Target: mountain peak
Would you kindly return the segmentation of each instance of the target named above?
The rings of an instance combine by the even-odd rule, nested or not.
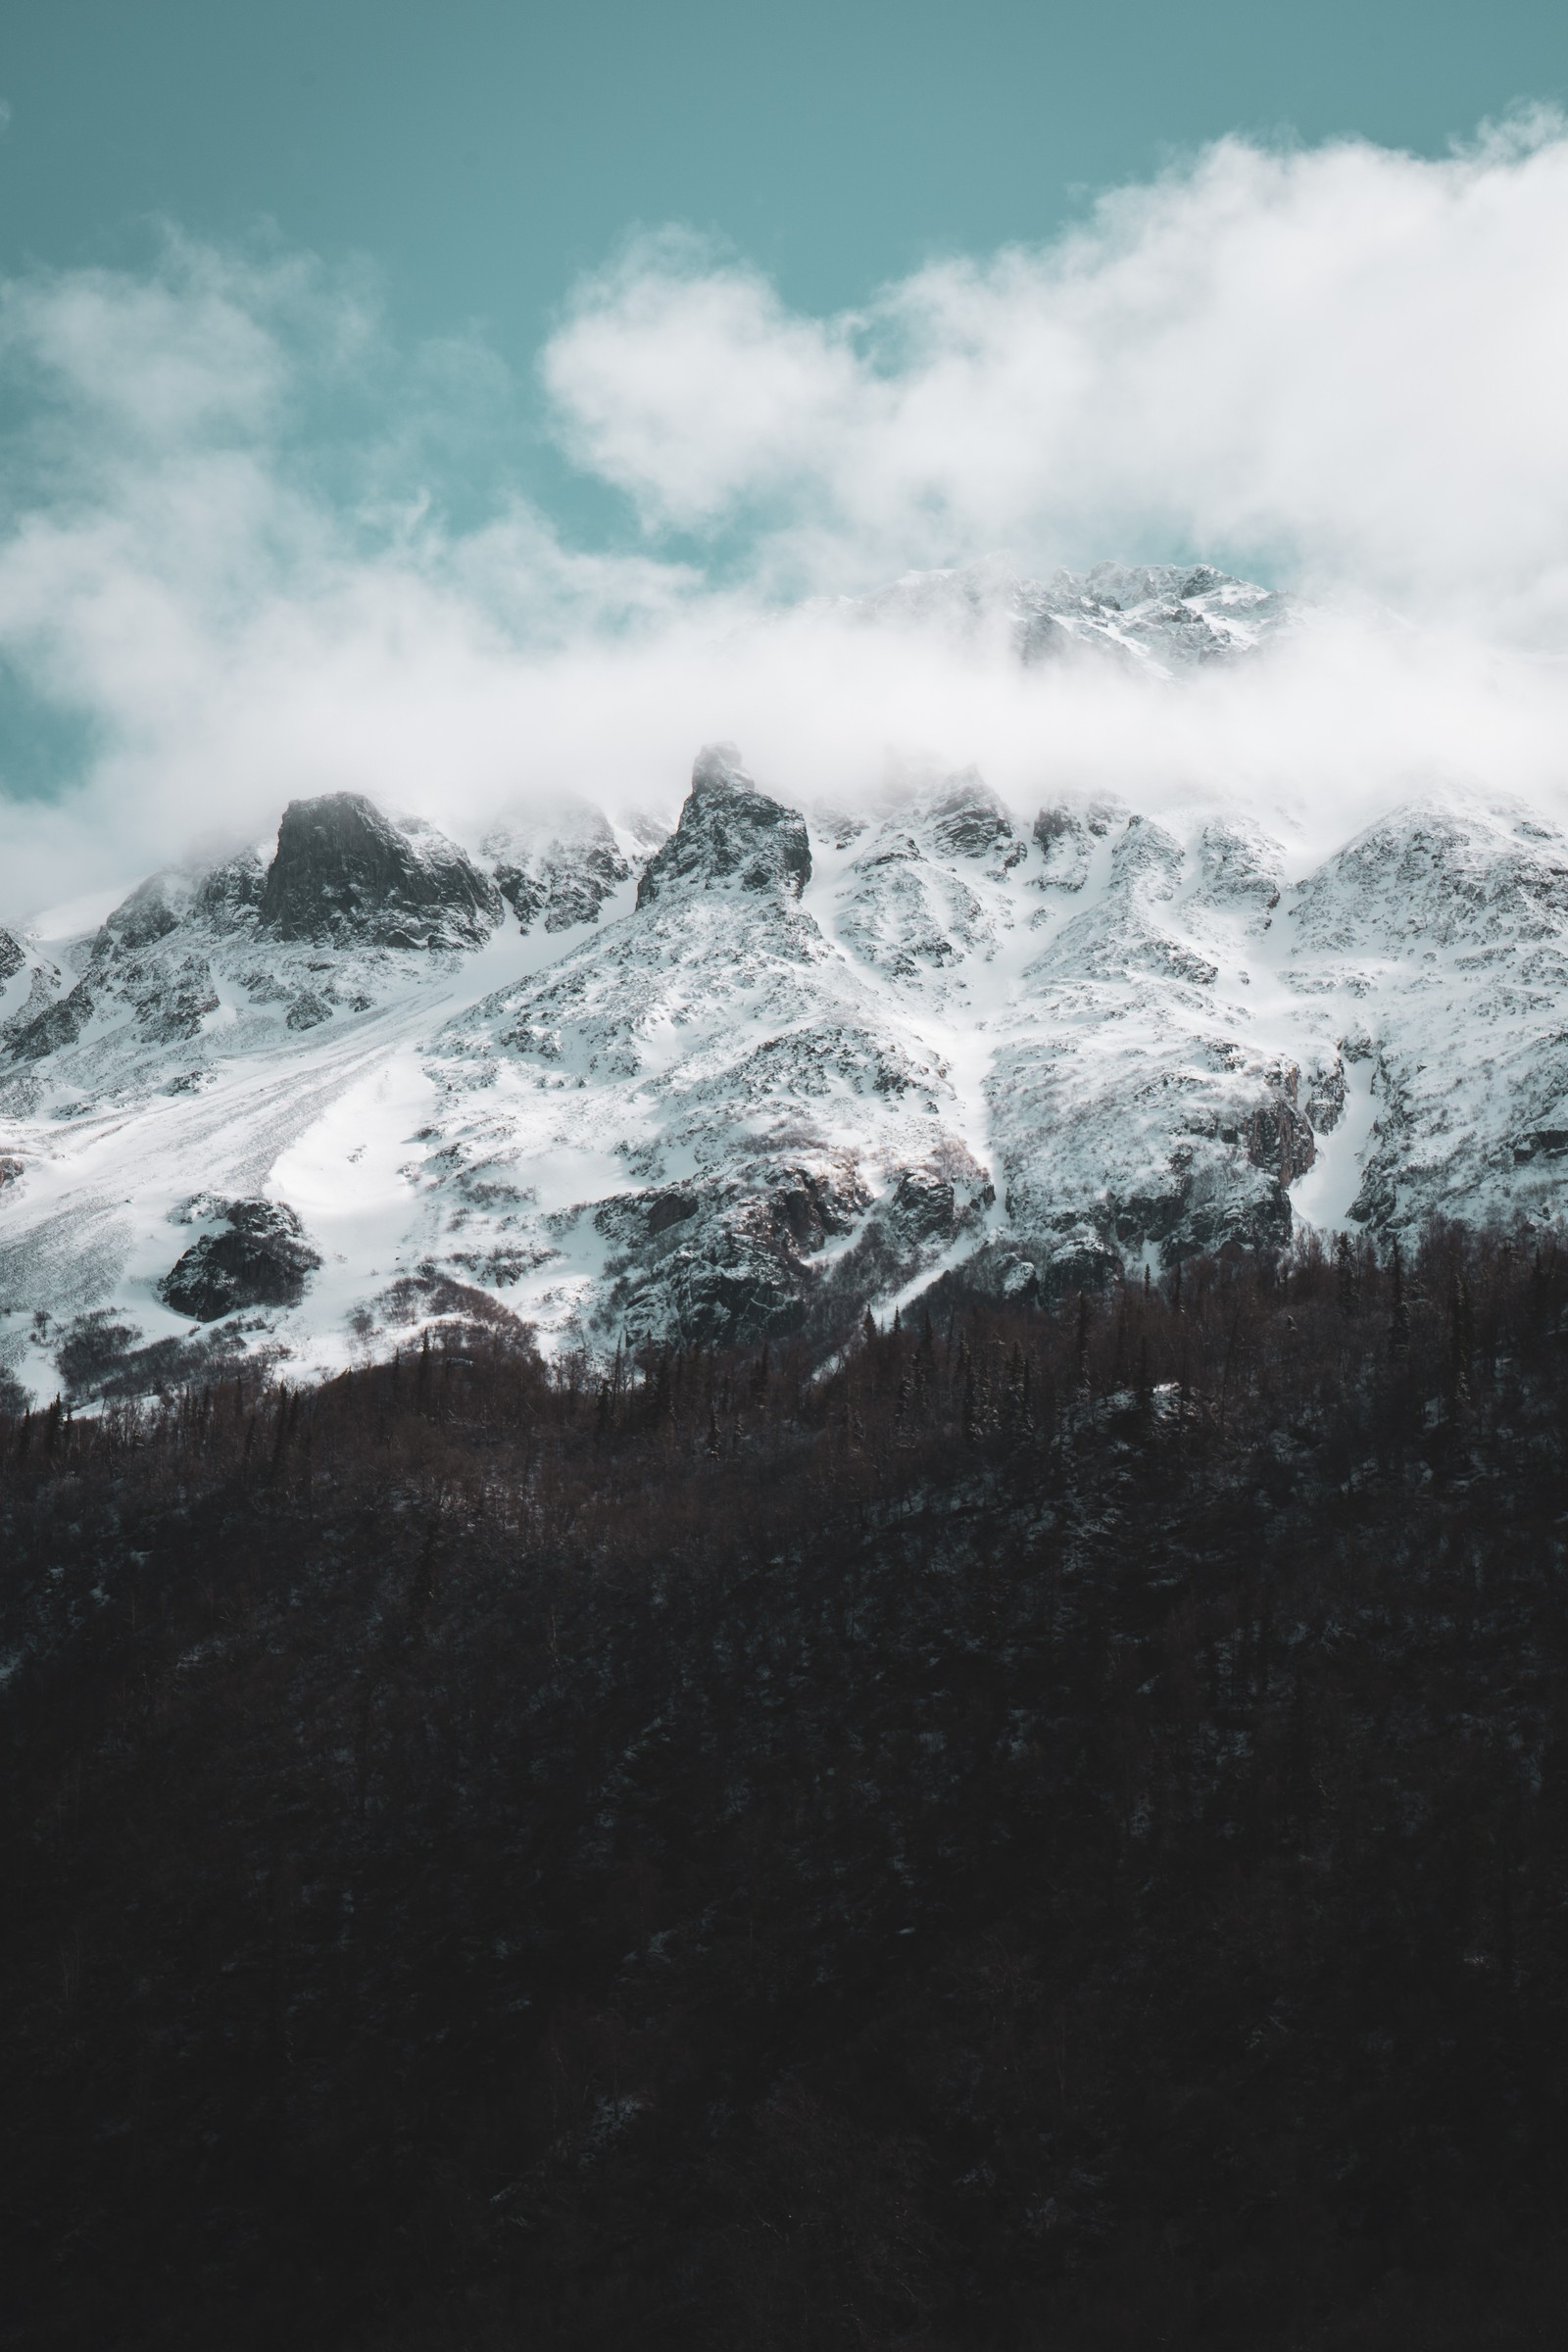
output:
[[[636,906],[644,908],[674,887],[705,891],[733,885],[755,892],[778,891],[797,899],[810,876],[811,864],[807,826],[801,815],[760,791],[742,763],[738,748],[728,742],[705,745],[694,762],[692,784],[675,832],[650,861],[640,881]]]
[[[1250,654],[1296,619],[1298,609],[1289,597],[1255,583],[1231,576],[1210,565],[1128,565],[1103,562],[1081,575],[1058,569],[1048,581],[1024,577],[1004,557],[991,556],[957,568],[908,573],[888,587],[840,610],[869,624],[937,628],[961,641],[1007,644],[1027,665],[1076,650],[1159,675]]]
[[[396,825],[363,794],[341,792],[289,804],[280,822],[276,854],[269,870],[261,904],[261,928],[281,939],[431,948],[476,946],[493,930],[501,914],[500,894],[460,848],[430,824]]]
[[[730,741],[715,741],[703,746],[694,759],[691,789],[693,793],[723,792],[756,793],[755,781],[746,770],[739,747]]]

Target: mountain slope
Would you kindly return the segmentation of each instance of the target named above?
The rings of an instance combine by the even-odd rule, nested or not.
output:
[[[656,848],[581,808],[504,828],[473,852],[346,795],[288,808],[270,860],[249,850],[204,872],[157,874],[77,941],[0,940],[0,1364],[34,1395],[130,1390],[260,1351],[323,1369],[444,1321],[529,1320],[554,1347],[833,1332],[870,1303],[883,1316],[946,1275],[995,1297],[1046,1292],[1237,1243],[1281,1245],[1299,1220],[1411,1233],[1429,1218],[1551,1220],[1568,1157],[1568,840],[1533,809],[1445,798],[1395,809],[1294,883],[1282,849],[1245,812],[1199,807],[1154,818],[1091,798],[1059,798],[1024,829],[971,769],[859,817],[813,814],[761,790],[722,745],[701,754],[676,832]]]

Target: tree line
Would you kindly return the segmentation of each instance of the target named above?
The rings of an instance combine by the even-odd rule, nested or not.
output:
[[[315,1388],[251,1371],[83,1415],[59,1404],[0,1420],[4,1928],[5,2343],[19,2347],[563,2345],[1022,2347],[1521,2345],[1553,2340],[1563,2306],[1568,1873],[1568,1247],[1560,1236],[1435,1231],[1405,1256],[1358,1241],[1210,1257],[1045,1304],[995,1305],[956,1290],[845,1332],[833,1348],[650,1347],[541,1358],[522,1334],[458,1323]]]

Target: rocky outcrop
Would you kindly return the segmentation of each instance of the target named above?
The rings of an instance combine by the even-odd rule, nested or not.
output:
[[[265,894],[267,869],[256,850],[247,850],[212,868],[201,878],[194,897],[201,915],[216,931],[231,932],[258,918]]]
[[[1104,796],[1086,796],[1058,802],[1038,811],[1032,834],[1041,854],[1045,871],[1037,878],[1037,887],[1072,893],[1080,892],[1088,881],[1094,847],[1126,824],[1129,812]]]
[[[198,955],[190,955],[142,967],[130,974],[128,992],[142,1036],[150,1042],[168,1044],[196,1037],[207,1017],[220,1007],[209,960]]]
[[[501,917],[501,893],[461,849],[432,826],[412,821],[396,825],[361,794],[341,793],[288,805],[260,902],[260,929],[280,940],[424,949],[466,949],[482,944]]]
[[[285,1017],[286,1025],[291,1031],[300,1032],[314,1028],[332,1018],[332,1007],[321,994],[314,990],[304,989],[290,1001]]]
[[[1298,1075],[1293,1068],[1287,1073],[1270,1077],[1270,1100],[1254,1107],[1248,1118],[1244,1137],[1250,1164],[1271,1174],[1284,1189],[1311,1168],[1316,1156],[1316,1145],[1310,1121],[1297,1105]]]
[[[582,808],[560,812],[555,819],[527,830],[515,825],[498,828],[481,845],[492,861],[494,881],[525,933],[539,923],[548,934],[598,921],[606,902],[630,879],[631,869],[607,819],[598,809]]]
[[[194,893],[188,876],[163,872],[146,881],[107,917],[93,942],[85,973],[69,995],[51,1004],[13,1041],[17,1059],[41,1060],[79,1041],[96,1010],[123,1008],[132,1016],[138,1038],[155,1047],[192,1039],[220,1003],[207,957],[181,948],[181,935],[193,909]]]
[[[990,863],[1000,874],[1010,870],[1027,857],[1027,846],[1019,839],[1004,807],[973,766],[947,779],[925,802],[921,809],[939,853]]]
[[[1144,665],[1172,669],[1220,662],[1252,652],[1290,621],[1290,600],[1206,566],[1126,566],[1104,564],[1080,576],[1058,571],[1049,583],[1019,583],[1017,647],[1025,662],[1053,658],[1075,646],[1121,654]]]
[[[141,885],[107,917],[94,944],[91,968],[101,970],[122,956],[134,956],[177,929],[189,909],[192,893],[187,877],[167,871],[153,875]]]
[[[10,1036],[10,1051],[17,1061],[40,1061],[77,1042],[86,1027],[93,1012],[93,991],[85,977],[66,997],[50,1002]]]
[[[640,909],[676,891],[734,889],[798,898],[811,875],[811,861],[808,830],[804,817],[759,791],[732,744],[705,746],[694,763],[691,789],[674,835],[652,857],[639,882],[636,905]]]
[[[812,1261],[830,1241],[853,1231],[867,1205],[867,1194],[849,1154],[833,1162],[809,1164],[762,1160],[726,1170],[689,1189],[608,1200],[592,1210],[593,1224],[612,1251],[605,1266],[609,1279],[599,1314],[601,1327],[638,1341],[656,1337],[710,1344],[735,1335],[757,1340],[802,1329],[814,1284]]]
[[[1218,908],[1239,907],[1255,916],[1266,916],[1281,902],[1285,861],[1282,847],[1256,825],[1232,817],[1212,819],[1201,828],[1196,847],[1200,878],[1197,896],[1200,904]]]
[[[321,1264],[320,1257],[305,1241],[298,1216],[283,1203],[254,1200],[229,1202],[220,1209],[224,1229],[204,1236],[182,1254],[157,1288],[169,1307],[199,1322],[213,1322],[239,1309],[293,1306],[302,1299],[308,1275]]]
[[[880,823],[851,836],[860,843],[840,894],[835,932],[856,956],[892,981],[927,994],[935,977],[955,978],[994,955],[1009,921],[1007,895],[1010,878],[1028,858],[1028,843],[1019,837],[1005,809],[973,768],[895,804]]]
[[[1495,948],[1506,943],[1544,942],[1561,948],[1568,939],[1568,839],[1531,810],[1437,805],[1406,805],[1367,828],[1303,882],[1289,914],[1298,951],[1383,955],[1411,949]]]

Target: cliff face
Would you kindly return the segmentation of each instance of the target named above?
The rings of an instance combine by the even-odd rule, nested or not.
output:
[[[639,910],[673,893],[738,888],[755,893],[780,892],[797,900],[811,876],[811,861],[807,825],[800,815],[760,792],[742,766],[737,747],[726,744],[707,747],[695,761],[691,789],[676,830],[649,861],[639,881],[636,903]]]
[[[285,941],[357,943],[382,946],[466,948],[482,944],[501,917],[501,898],[496,883],[477,869],[465,853],[432,826],[391,823],[365,796],[343,793],[288,805],[280,825],[276,849],[260,901],[260,930]]]

